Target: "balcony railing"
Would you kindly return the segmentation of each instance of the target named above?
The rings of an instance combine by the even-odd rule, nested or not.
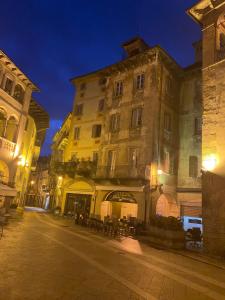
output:
[[[66,175],[72,178],[74,178],[75,175],[78,175],[86,177],[92,177],[95,175],[96,169],[96,164],[93,162],[88,160],[86,161],[82,160],[80,161],[58,162],[55,162],[53,168],[54,172],[59,175]]]
[[[0,137],[0,149],[2,149],[12,152],[16,151],[15,150],[15,148],[16,144],[2,137]]]

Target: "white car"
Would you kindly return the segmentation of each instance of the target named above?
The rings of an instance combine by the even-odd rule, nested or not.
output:
[[[199,228],[201,230],[201,234],[203,230],[202,225],[202,218],[196,217],[187,216],[183,216],[182,218],[183,224],[183,228],[186,232],[189,229],[195,228]]]

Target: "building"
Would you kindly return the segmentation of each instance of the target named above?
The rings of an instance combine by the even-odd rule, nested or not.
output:
[[[39,133],[38,121],[30,110],[31,104],[32,103],[38,104],[33,100],[31,101],[32,92],[38,91],[38,89],[14,63],[0,50],[0,182],[0,198],[7,208],[13,201],[22,205],[24,204],[24,196],[28,182],[30,171],[32,166],[33,156],[36,150],[37,140]]]

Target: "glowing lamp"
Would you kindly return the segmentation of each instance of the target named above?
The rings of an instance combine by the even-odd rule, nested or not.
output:
[[[164,174],[163,173],[163,172],[160,168],[158,171],[157,169],[157,174],[160,175]]]
[[[31,183],[32,186],[34,183],[33,179],[30,183]]]
[[[203,161],[203,170],[209,171],[213,171],[215,168],[217,164],[217,160],[215,156],[216,155],[212,155],[205,157],[205,159]]]

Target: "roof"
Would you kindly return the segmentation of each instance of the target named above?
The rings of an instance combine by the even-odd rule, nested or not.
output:
[[[49,116],[45,109],[32,98],[30,103],[29,110],[29,115],[34,119],[37,129],[37,140],[38,144],[42,145],[44,141],[46,133],[46,131],[49,127]]]
[[[34,91],[39,91],[39,88],[23,73],[13,62],[1,49],[0,52],[0,58],[6,66],[11,68],[12,73],[13,73],[18,77],[19,77],[21,81],[25,83],[27,85],[32,87],[30,88]]]

